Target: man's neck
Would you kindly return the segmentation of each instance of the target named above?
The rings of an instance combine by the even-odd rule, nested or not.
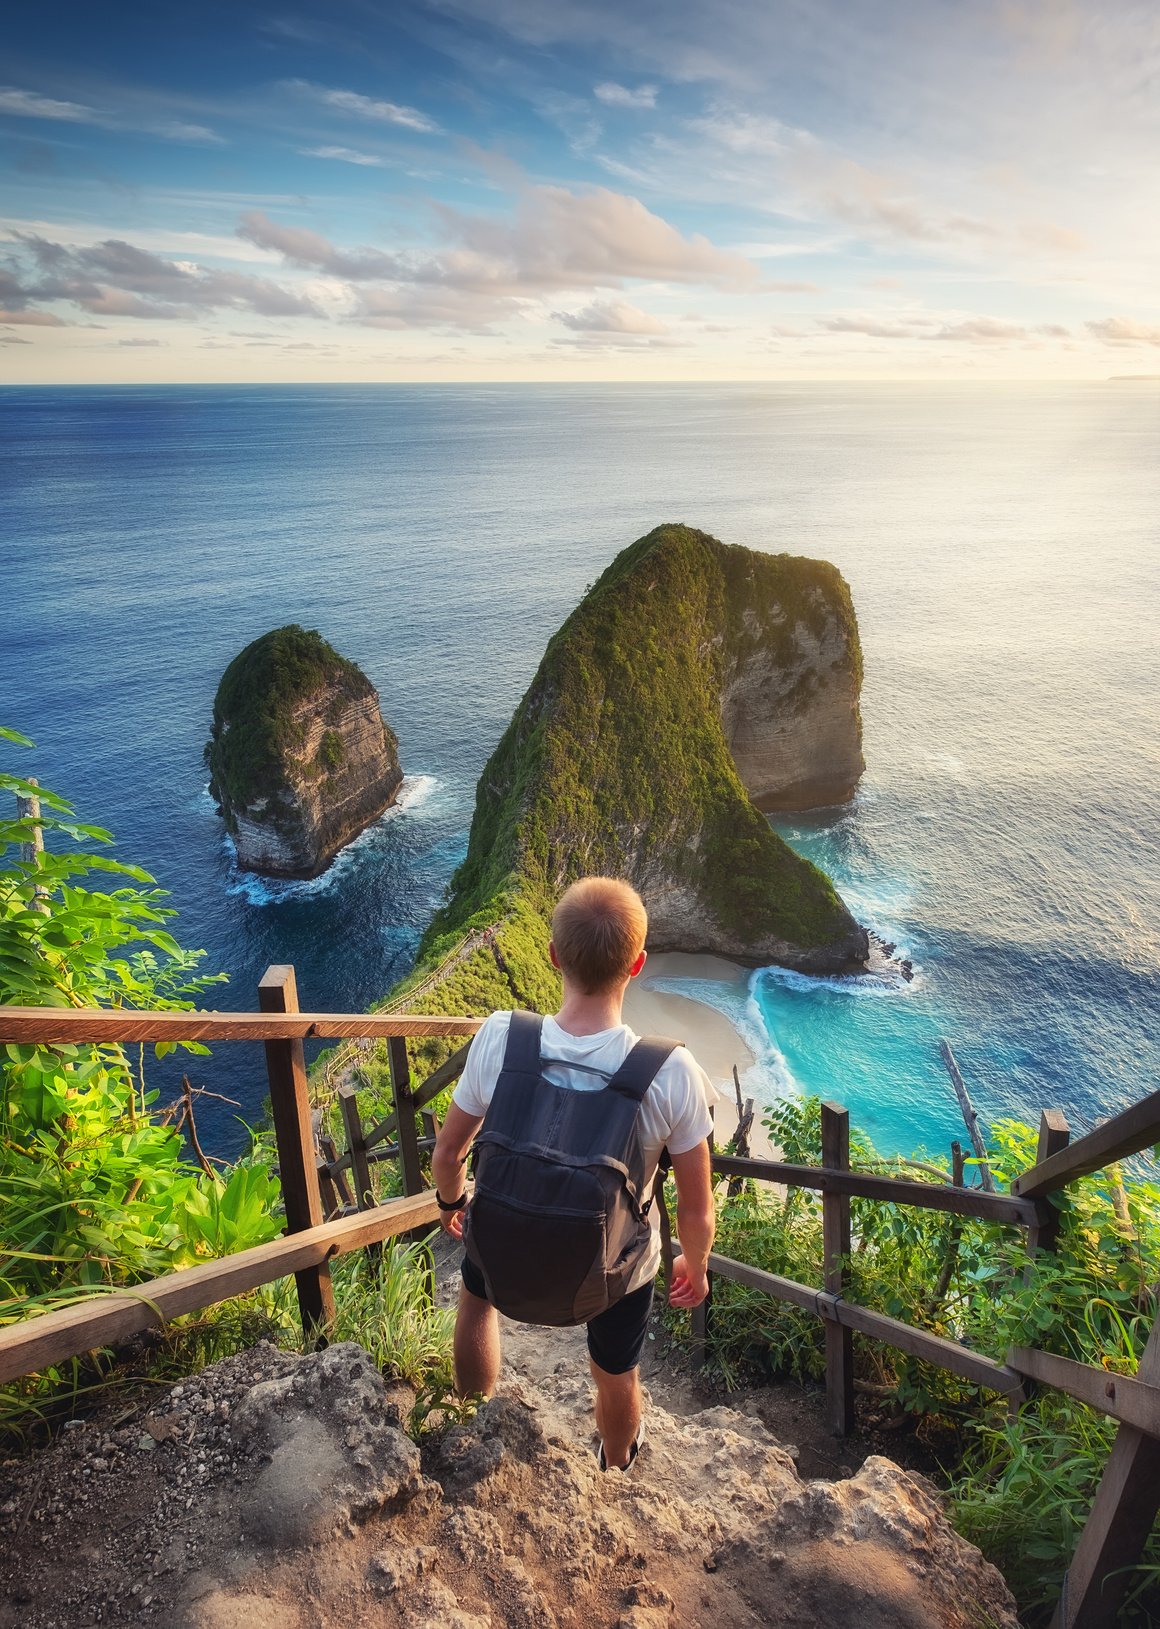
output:
[[[574,1036],[586,1036],[622,1025],[622,1007],[625,984],[619,985],[607,991],[590,994],[574,988],[565,978],[563,1003],[555,1016],[555,1022],[566,1032]]]

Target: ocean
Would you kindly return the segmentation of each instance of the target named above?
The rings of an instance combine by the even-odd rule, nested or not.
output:
[[[729,1012],[758,1056],[748,1084],[764,1102],[799,1088],[840,1100],[883,1152],[941,1149],[963,1129],[936,1042],[949,1038],[984,1121],[1063,1107],[1077,1131],[1158,1086],[1160,1054],[1160,388],[1147,382],[1089,385],[361,386],[0,389],[0,561],[6,601],[0,645],[0,721],[35,738],[35,752],[2,748],[4,763],[65,794],[171,893],[177,937],[231,977],[214,1004],[249,1010],[267,964],[294,962],[304,1009],[362,1009],[403,973],[465,847],[478,774],[533,674],[550,635],[618,550],[663,521],[684,521],[734,543],[831,559],[852,586],[864,651],[865,778],[852,806],[776,821],[779,832],[828,871],[855,912],[914,965],[914,979],[808,979],[772,968],[754,973],[746,993],[711,984],[683,989]],[[402,801],[313,883],[277,884],[239,875],[207,791],[202,757],[217,679],[246,642],[287,621],[316,628],[375,682],[407,776]],[[203,1102],[202,1136],[217,1153],[237,1151],[266,1091],[260,1048],[219,1046],[193,1077],[237,1103]],[[163,1094],[173,1067],[153,1066]]]

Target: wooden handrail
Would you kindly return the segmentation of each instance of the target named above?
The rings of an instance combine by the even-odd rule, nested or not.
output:
[[[1012,1192],[1030,1199],[1044,1196],[1123,1158],[1136,1154],[1160,1142],[1160,1092],[1156,1092],[1101,1124],[1096,1129],[1024,1172],[1011,1183]]]
[[[1154,1438],[1160,1438],[1160,1387],[1133,1376],[1120,1374],[1033,1348],[1014,1346],[1008,1350],[1007,1362],[1029,1378],[1059,1390],[1091,1407]]]
[[[1030,1200],[914,1180],[878,1176],[873,1174],[714,1154],[711,1164],[714,1174],[755,1179],[884,1202],[910,1205],[1015,1225],[1033,1225],[1037,1219],[1036,1205]]]
[[[124,1008],[47,1009],[0,1005],[0,1041],[21,1044],[63,1044],[177,1041],[184,1040],[210,1041],[310,1039],[472,1036],[480,1029],[483,1019],[457,1016],[296,1013],[288,1014],[181,1011],[173,1012],[141,1012]]]
[[[960,1344],[846,1300],[843,1296],[829,1293],[713,1253],[707,1259],[710,1271],[805,1309],[834,1324],[860,1332],[959,1375],[984,1388],[1021,1400],[1023,1395],[1023,1376],[1014,1368],[1000,1364]]]
[[[418,1195],[396,1199],[353,1216],[298,1231],[268,1243],[112,1293],[93,1296],[60,1311],[46,1313],[0,1328],[0,1384],[164,1323],[174,1317],[204,1308],[288,1275],[319,1267],[332,1257],[383,1240],[438,1219],[434,1189]]]

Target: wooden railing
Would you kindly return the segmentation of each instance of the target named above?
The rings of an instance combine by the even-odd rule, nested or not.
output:
[[[271,967],[260,983],[257,1014],[0,1008],[0,1043],[109,1044],[174,1040],[261,1041],[264,1045],[286,1217],[285,1238],[0,1329],[0,1383],[21,1376],[293,1273],[305,1331],[323,1331],[335,1313],[328,1263],[335,1256],[438,1220],[433,1191],[424,1191],[420,1157],[437,1131],[428,1106],[462,1072],[465,1044],[415,1089],[410,1082],[406,1038],[472,1036],[480,1019],[394,1014],[316,1014],[299,1012],[293,967]],[[822,1193],[823,1283],[809,1286],[717,1254],[710,1256],[711,1275],[730,1278],[818,1315],[826,1327],[826,1416],[836,1434],[847,1434],[854,1424],[853,1331],[888,1344],[1019,1403],[1029,1382],[1050,1385],[1119,1421],[1116,1440],[1069,1570],[1051,1629],[1105,1629],[1113,1623],[1126,1583],[1125,1571],[1137,1561],[1160,1506],[1160,1334],[1154,1325],[1134,1378],[1028,1348],[1012,1347],[1003,1362],[845,1299],[843,1291],[851,1242],[850,1198],[920,1207],[1025,1228],[1028,1258],[1056,1248],[1060,1220],[1050,1197],[1071,1182],[1160,1142],[1159,1092],[1071,1144],[1066,1120],[1055,1110],[1042,1115],[1037,1163],[1013,1182],[1009,1194],[965,1188],[957,1144],[953,1181],[941,1184],[851,1170],[847,1110],[823,1104],[821,1167],[714,1155],[713,1168],[722,1177],[813,1189]],[[369,1127],[363,1127],[354,1084],[339,1086],[339,1106],[347,1146],[341,1154],[311,1116],[304,1041],[350,1037],[387,1040],[394,1109]],[[399,1160],[404,1197],[375,1204],[371,1168],[385,1159]],[[701,1344],[711,1338],[711,1296],[695,1322]]]
[[[1057,1110],[1042,1114],[1036,1164],[1013,1181],[1009,1195],[852,1171],[849,1165],[849,1116],[843,1106],[822,1104],[822,1167],[714,1155],[715,1174],[819,1190],[822,1196],[823,1286],[809,1286],[712,1253],[709,1274],[729,1278],[823,1318],[826,1337],[826,1412],[834,1434],[847,1435],[855,1423],[852,1336],[854,1330],[1007,1397],[1012,1407],[1025,1399],[1027,1381],[1049,1385],[1118,1421],[1120,1427],[1067,1575],[1051,1629],[1109,1629],[1160,1507],[1160,1324],[1154,1323],[1134,1378],[1030,1348],[1011,1347],[1004,1364],[953,1341],[844,1299],[845,1261],[851,1248],[849,1197],[921,1207],[1025,1228],[1029,1267],[1038,1250],[1056,1250],[1060,1214],[1049,1198],[1070,1183],[1160,1142],[1160,1093],[1155,1093],[1072,1144],[1066,1120]],[[711,1339],[712,1291],[694,1324],[702,1351]],[[961,1158],[955,1169],[961,1183]]]
[[[416,1091],[410,1090],[406,1038],[472,1036],[481,1025],[478,1018],[393,1014],[321,1014],[300,1012],[293,966],[272,966],[260,981],[257,1013],[175,1012],[153,1013],[119,1009],[49,1009],[0,1006],[0,1042],[51,1045],[189,1040],[263,1042],[286,1223],[286,1237],[122,1290],[97,1294],[73,1306],[0,1328],[0,1384],[294,1273],[304,1332],[323,1331],[335,1314],[329,1266],[332,1256],[381,1241],[439,1219],[433,1192],[424,1190],[419,1154],[424,1143],[415,1118],[462,1069],[463,1048]],[[306,1077],[305,1040],[350,1037],[386,1038],[390,1051],[396,1111],[364,1136],[355,1104],[342,1103],[351,1146],[340,1160],[320,1156]],[[404,1198],[376,1206],[360,1152],[383,1140],[390,1130],[397,1136],[391,1153],[400,1160]],[[346,1167],[357,1171],[357,1203],[324,1206],[323,1187]]]

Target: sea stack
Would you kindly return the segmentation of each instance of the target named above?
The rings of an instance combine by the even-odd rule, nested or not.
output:
[[[239,867],[256,873],[287,878],[311,878],[323,872],[342,848],[395,801],[402,778],[395,735],[381,717],[377,692],[356,664],[341,656],[315,631],[290,624],[267,633],[246,647],[227,667],[215,696],[212,731],[204,753],[211,776],[210,788],[236,846]]]
[[[472,933],[475,937],[420,1000],[435,1010],[475,1012],[472,1002],[549,1008],[559,989],[546,955],[549,915],[561,889],[580,874],[605,873],[632,880],[649,908],[649,948],[714,953],[752,965],[775,963],[816,974],[858,970],[868,963],[868,937],[824,874],[778,838],[762,808],[829,804],[850,797],[862,768],[860,711],[861,653],[850,589],[827,562],[733,547],[685,526],[665,525],[628,547],[616,558],[549,642],[544,659],[480,779],[466,858],[422,944],[414,977],[422,980]]]

